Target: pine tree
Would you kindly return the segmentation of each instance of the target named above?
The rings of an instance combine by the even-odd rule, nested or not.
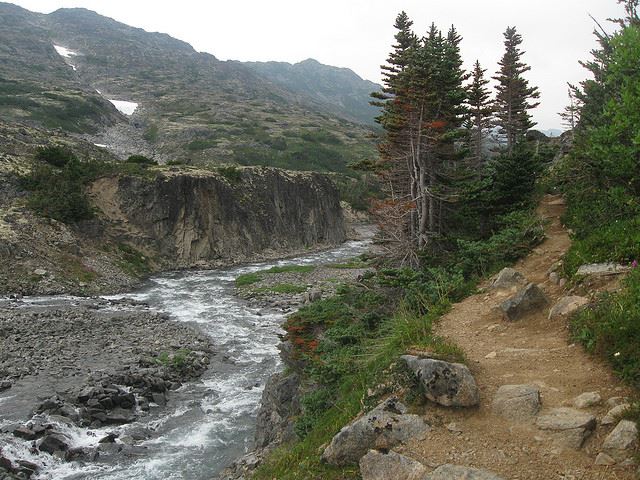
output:
[[[468,113],[465,126],[469,133],[468,143],[471,154],[471,162],[476,166],[482,163],[484,147],[484,143],[487,133],[493,124],[493,118],[494,106],[489,89],[486,86],[491,82],[485,78],[486,69],[482,69],[479,61],[476,61],[474,67],[471,78],[472,80],[467,89],[468,105]]]
[[[538,106],[540,102],[531,102],[540,96],[537,87],[530,87],[528,82],[522,75],[532,68],[521,61],[523,54],[519,47],[522,43],[522,37],[517,32],[515,27],[508,27],[504,34],[505,53],[499,63],[500,69],[498,73],[494,78],[498,82],[496,100],[496,124],[500,129],[500,133],[506,137],[508,154],[513,152],[514,147],[535,124],[532,120],[528,111]]]
[[[564,111],[559,114],[563,121],[563,123],[569,130],[572,139],[574,138],[574,134],[580,119],[581,104],[576,95],[577,87],[569,84],[568,92],[569,104],[565,107]]]

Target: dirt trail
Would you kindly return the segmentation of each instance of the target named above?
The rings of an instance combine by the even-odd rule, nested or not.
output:
[[[491,403],[498,387],[509,384],[537,384],[541,389],[543,412],[549,408],[571,406],[572,399],[585,392],[599,391],[603,399],[602,405],[586,409],[600,419],[610,410],[605,401],[612,397],[626,396],[630,393],[603,363],[585,353],[581,346],[571,344],[565,320],[548,320],[548,308],[519,322],[505,322],[496,307],[512,293],[490,290],[470,297],[459,303],[438,324],[436,333],[451,340],[463,349],[481,392],[481,404],[478,409],[454,410],[429,405],[426,416],[434,428],[427,441],[410,443],[405,450],[409,455],[434,467],[443,463],[453,463],[491,470],[507,479],[545,480],[560,479],[633,479],[636,468],[626,469],[593,465],[605,436],[614,428],[600,425],[579,452],[554,444],[548,434],[537,429],[533,422],[526,424],[512,423],[492,414]],[[549,222],[546,228],[547,239],[527,257],[516,264],[514,268],[539,285],[551,299],[551,305],[566,292],[547,278],[548,269],[561,258],[570,245],[570,240],[559,219],[564,207],[559,197],[547,196],[538,211]]]

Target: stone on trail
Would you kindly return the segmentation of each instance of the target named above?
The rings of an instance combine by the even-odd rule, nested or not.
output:
[[[619,462],[623,461],[633,456],[634,452],[638,446],[638,429],[635,422],[628,420],[621,420],[615,428],[606,438],[602,447],[604,452]]]
[[[520,273],[514,269],[507,267],[500,271],[493,282],[490,288],[497,289],[514,289],[522,286],[526,284],[527,282],[526,278]]]
[[[418,439],[425,438],[430,428],[419,415],[406,414],[407,408],[394,397],[383,402],[370,412],[358,418],[340,430],[333,438],[329,445],[322,454],[322,460],[332,465],[341,466],[358,463],[361,458],[371,449],[389,449],[410,439]]]
[[[503,312],[504,318],[509,321],[516,321],[544,307],[548,304],[548,300],[546,296],[538,286],[533,283],[530,283],[517,292],[516,295],[508,299],[501,303],[500,307]]]
[[[616,463],[615,459],[604,453],[599,453],[596,458],[595,461],[595,465],[602,466],[608,466],[615,465]]]
[[[590,276],[602,276],[617,275],[621,274],[626,273],[630,271],[630,267],[618,264],[612,263],[601,263],[597,264],[586,264],[579,267],[575,275]]]
[[[568,317],[579,310],[590,301],[587,298],[579,296],[567,296],[560,299],[550,310],[548,318],[551,319],[564,317]]]
[[[600,423],[603,425],[611,425],[617,422],[619,418],[624,412],[630,408],[630,404],[621,404],[614,407],[610,410],[608,412],[603,418]]]
[[[582,409],[591,407],[600,404],[602,400],[601,395],[597,392],[586,392],[576,397],[573,401],[573,405],[577,408]]]
[[[383,453],[375,450],[370,450],[359,462],[362,480],[425,480],[427,473],[427,469],[421,463],[393,451],[387,453]]]
[[[502,480],[502,478],[491,472],[484,470],[461,466],[446,464],[439,467],[430,474],[426,476],[424,480]]]
[[[513,421],[529,420],[539,412],[541,406],[540,393],[539,387],[532,385],[503,385],[498,390],[494,398],[492,405],[493,413]]]
[[[418,357],[410,355],[405,355],[401,357],[417,377],[424,390],[425,398],[444,406],[465,407],[475,406],[479,404],[479,391],[473,376],[465,365],[438,360]]]
[[[579,449],[582,445],[584,441],[593,431],[596,425],[596,420],[594,416],[588,413],[570,408],[561,407],[550,410],[547,414],[539,416],[536,421],[538,428],[552,432],[556,440],[570,448]]]

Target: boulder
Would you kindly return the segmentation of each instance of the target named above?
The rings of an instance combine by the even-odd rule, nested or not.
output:
[[[503,312],[504,318],[509,321],[514,321],[519,320],[545,306],[549,303],[546,296],[538,286],[532,283],[530,283],[516,293],[517,294],[501,303],[500,307]]]
[[[62,434],[58,433],[51,433],[43,438],[38,447],[39,450],[53,455],[56,452],[65,452],[69,449],[70,445],[68,438]]]
[[[418,462],[395,452],[391,451],[384,453],[374,450],[370,450],[359,462],[362,480],[424,480],[427,473],[425,466]]]
[[[410,439],[425,438],[430,428],[419,416],[406,414],[406,407],[395,398],[390,398],[367,414],[360,417],[343,428],[333,438],[329,445],[322,454],[322,460],[332,465],[341,466],[357,463],[369,450],[374,448],[389,449]]]
[[[620,404],[609,410],[607,414],[603,418],[600,423],[603,425],[611,425],[617,422],[619,418],[624,412],[630,408],[630,404]]]
[[[502,480],[502,478],[491,472],[484,470],[461,466],[446,464],[439,467],[430,474],[425,477],[425,480]]]
[[[566,446],[577,449],[581,447],[584,441],[593,431],[596,425],[596,418],[592,415],[575,409],[562,407],[553,409],[544,415],[539,416],[536,421],[536,425],[542,430],[551,431],[554,435],[555,439]]]
[[[8,380],[3,380],[1,381],[0,382],[0,392],[10,389],[12,386],[12,382]]]
[[[573,405],[577,408],[582,409],[592,407],[601,403],[602,399],[598,392],[586,392],[576,397],[573,401]]]
[[[615,459],[614,459],[610,456],[604,453],[599,453],[596,458],[595,461],[595,465],[602,466],[608,466],[615,465],[616,463]]]
[[[550,310],[548,318],[551,319],[566,317],[570,316],[590,302],[587,298],[579,296],[567,296],[560,299]]]
[[[491,285],[491,288],[496,289],[505,289],[509,290],[518,288],[524,285],[526,285],[527,281],[525,277],[519,272],[512,268],[505,268],[500,271]]]
[[[519,421],[531,419],[539,412],[541,406],[540,391],[538,387],[534,385],[503,385],[498,390],[494,398],[492,405],[493,413],[513,421]]]
[[[473,376],[465,365],[426,358],[421,358],[411,355],[405,355],[401,357],[417,377],[424,390],[425,398],[444,406],[465,407],[475,406],[479,404],[479,391]]]
[[[633,456],[635,450],[638,446],[638,429],[635,422],[628,420],[621,420],[615,428],[606,438],[602,447],[604,452],[619,462],[623,461]]]
[[[617,275],[621,274],[626,273],[630,271],[630,267],[618,264],[612,263],[601,263],[597,264],[586,264],[579,267],[575,275],[588,276],[602,276]]]

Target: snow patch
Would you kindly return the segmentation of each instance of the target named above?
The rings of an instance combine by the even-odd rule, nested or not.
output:
[[[107,148],[107,145],[103,144],[94,143],[95,146],[102,148]]]
[[[96,92],[101,95],[102,94],[100,90],[96,89],[95,90]]]
[[[79,54],[78,53],[64,47],[57,45],[53,45],[59,55],[65,58],[71,58],[72,56],[76,56]]]
[[[120,100],[116,100],[108,99],[116,108],[117,110],[126,115],[130,116],[134,113],[138,106],[138,103]]]

